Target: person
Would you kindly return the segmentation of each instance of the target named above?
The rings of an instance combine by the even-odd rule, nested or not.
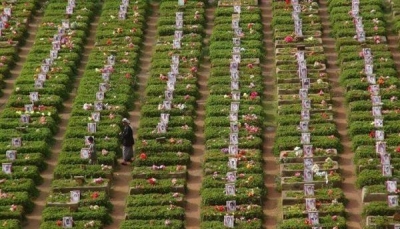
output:
[[[94,139],[91,135],[89,138],[88,136],[89,148],[89,164],[96,164],[97,162],[97,157],[94,141]]]
[[[124,128],[123,132],[121,134],[122,143],[123,147],[123,162],[120,164],[125,165],[127,165],[127,162],[132,162],[133,152],[134,139],[133,138],[133,131],[131,127],[130,126],[130,122],[128,119],[124,118],[123,117],[122,123],[123,121]]]

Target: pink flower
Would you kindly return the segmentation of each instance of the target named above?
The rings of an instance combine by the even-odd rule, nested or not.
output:
[[[293,42],[293,37],[289,35],[290,36],[286,36],[284,39],[284,40],[286,43],[290,43]]]
[[[173,197],[176,198],[180,196],[180,193],[177,192],[173,194]]]
[[[12,206],[11,204],[10,211],[12,211],[13,212],[17,210],[17,206],[13,204]]]
[[[257,98],[258,94],[258,93],[254,91],[250,93],[250,99],[254,100],[255,99]]]
[[[300,172],[296,172],[295,175],[295,177],[300,177],[301,175],[301,173]]]

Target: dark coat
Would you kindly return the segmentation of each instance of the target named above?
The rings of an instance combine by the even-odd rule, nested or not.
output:
[[[130,146],[134,145],[134,141],[132,128],[128,125],[126,125],[121,135],[122,140],[122,144],[123,146],[132,147]]]

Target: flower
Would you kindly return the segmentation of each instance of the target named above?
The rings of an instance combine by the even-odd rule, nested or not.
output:
[[[98,198],[99,197],[99,193],[97,192],[93,192],[91,196],[91,197],[93,200]]]
[[[301,173],[300,172],[296,172],[295,175],[295,177],[300,177],[301,175]]]
[[[145,153],[141,153],[140,156],[141,161],[142,160],[146,160],[147,159],[147,155]]]
[[[220,206],[215,206],[215,210],[219,211],[220,212],[224,212],[225,210],[225,206],[219,205]]]
[[[157,180],[154,178],[149,178],[148,181],[149,184],[154,185],[156,184]]]
[[[99,208],[99,206],[97,205],[91,205],[90,204],[89,209],[94,210],[98,210]]]
[[[92,181],[94,181],[94,183],[98,184],[102,184],[104,182],[103,178],[99,177],[100,178],[96,178]]]
[[[101,152],[103,156],[104,156],[108,155],[108,151],[106,149],[102,149],[102,151]]]
[[[180,197],[182,195],[180,193],[176,192],[174,194],[173,192],[173,197],[176,198]]]
[[[12,204],[10,208],[10,212],[11,211],[13,212],[17,210],[17,206],[13,204]]]
[[[175,178],[174,177],[171,181],[171,182],[174,187],[177,183],[177,179]]]
[[[314,173],[318,173],[319,172],[319,168],[318,164],[315,164],[312,166],[312,170]]]
[[[171,225],[171,221],[168,219],[166,220],[165,220],[164,224],[167,226]]]
[[[257,98],[258,94],[258,93],[254,91],[250,93],[250,99],[254,100],[255,99]]]
[[[289,35],[290,36],[286,36],[284,39],[284,40],[286,43],[290,43],[293,42],[293,37]]]

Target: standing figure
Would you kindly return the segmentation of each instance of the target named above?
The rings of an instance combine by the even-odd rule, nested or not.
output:
[[[123,121],[124,129],[122,133],[121,132],[121,137],[123,148],[123,162],[120,164],[125,165],[127,165],[127,162],[132,162],[132,158],[134,153],[133,150],[134,141],[133,136],[133,131],[131,127],[130,126],[130,122],[128,119],[124,118],[123,117],[122,123]]]
[[[93,164],[92,165],[97,163],[97,156],[94,142],[94,138],[91,136],[87,138],[89,145],[89,164]]]

